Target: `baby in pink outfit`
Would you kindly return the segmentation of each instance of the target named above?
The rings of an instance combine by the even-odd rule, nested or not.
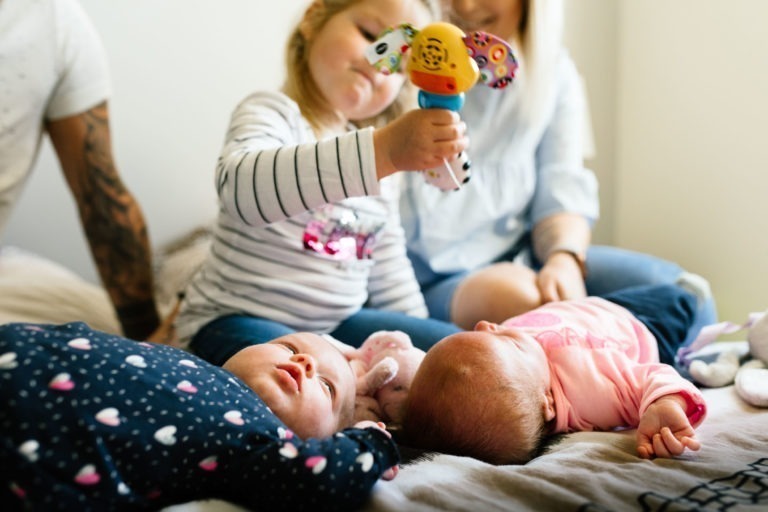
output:
[[[677,456],[687,449],[698,450],[700,446],[694,430],[704,419],[706,408],[701,392],[669,365],[659,362],[658,338],[668,335],[681,340],[686,337],[678,332],[659,330],[644,315],[641,322],[630,309],[601,298],[591,297],[577,300],[548,303],[528,313],[509,319],[500,325],[480,321],[474,330],[451,335],[429,350],[414,379],[407,403],[403,429],[404,441],[411,446],[474,457],[493,463],[523,463],[535,456],[545,436],[557,433],[637,427],[637,453],[642,458]],[[674,312],[691,311],[692,297],[680,289],[664,289],[674,300]],[[677,317],[681,328],[690,325],[691,316]],[[663,300],[658,306],[661,319],[668,320]]]

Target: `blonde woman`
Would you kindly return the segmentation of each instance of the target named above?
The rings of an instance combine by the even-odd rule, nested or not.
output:
[[[468,91],[461,116],[468,126],[473,177],[459,192],[446,194],[424,183],[419,176],[406,176],[401,208],[409,252],[432,317],[451,321],[468,330],[481,320],[499,322],[548,302],[604,294],[634,285],[678,283],[694,291],[698,298],[697,327],[716,321],[715,307],[705,279],[683,271],[678,265],[651,256],[604,246],[590,246],[592,225],[598,217],[598,188],[594,174],[583,166],[582,140],[586,100],[577,71],[562,42],[563,0],[453,0],[447,9],[450,20],[467,30],[485,30],[510,41],[521,64],[515,81],[503,91],[478,86]]]

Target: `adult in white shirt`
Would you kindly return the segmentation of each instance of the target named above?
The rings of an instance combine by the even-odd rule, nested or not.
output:
[[[5,227],[38,155],[44,132],[50,137],[64,175],[77,204],[82,225],[103,283],[115,309],[125,335],[137,339],[146,339],[160,323],[153,293],[150,247],[144,217],[136,200],[123,184],[113,161],[107,103],[110,87],[105,51],[93,26],[76,0],[1,0],[0,5],[0,234]]]

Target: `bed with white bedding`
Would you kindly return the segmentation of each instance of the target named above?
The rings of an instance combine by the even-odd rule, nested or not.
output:
[[[690,452],[676,459],[643,460],[635,455],[634,430],[619,432],[580,432],[564,436],[542,455],[523,466],[492,466],[472,459],[443,455],[431,456],[405,466],[395,481],[379,484],[367,511],[506,510],[573,510],[592,511],[627,510],[768,510],[768,409],[755,409],[743,402],[730,387],[704,390],[709,416],[697,431],[703,446],[699,452]]]
[[[676,459],[643,460],[635,455],[634,430],[619,432],[580,432],[566,435],[550,446],[547,452],[525,465],[513,466],[493,466],[474,459],[440,454],[426,455],[405,464],[394,481],[378,483],[364,512],[513,511],[571,511],[594,512],[619,511],[768,511],[768,410],[750,407],[737,396],[732,386],[704,390],[709,410],[708,417],[697,431],[703,446],[699,452],[689,452]],[[226,503],[211,500],[172,507],[166,512],[230,512],[243,510]]]
[[[677,511],[712,510],[749,511],[768,510],[768,410],[748,406],[730,386],[704,390],[709,415],[697,431],[703,448],[674,459],[643,460],[635,455],[634,431],[573,433],[559,438],[540,456],[523,466],[493,466],[473,459],[437,454],[415,454],[409,450],[402,450],[406,459],[396,480],[378,483],[364,511],[510,511],[544,510],[615,511],[632,510]],[[80,319],[99,329],[116,333],[117,323],[103,290],[82,280],[54,263],[23,251],[6,248],[0,250],[0,322],[21,321],[58,323]],[[169,308],[178,281],[188,270],[205,247],[193,244],[194,255],[189,253],[168,255],[160,262],[172,264],[158,270],[161,308]],[[231,512],[243,509],[218,501],[205,501],[170,507],[171,512]]]

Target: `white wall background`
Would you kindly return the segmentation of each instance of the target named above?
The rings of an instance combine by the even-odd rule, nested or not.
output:
[[[763,29],[768,18],[768,3],[763,0],[673,0],[566,0],[568,8],[566,40],[587,82],[597,154],[587,162],[600,178],[602,217],[595,230],[596,241],[651,253],[674,261],[709,278],[722,318],[742,323],[748,312],[768,309],[768,129],[765,124],[768,117],[768,33]]]
[[[723,318],[741,322],[748,312],[768,308],[768,104],[768,32],[762,30],[768,17],[768,2],[761,0],[566,0],[568,11],[566,40],[586,80],[597,153],[587,162],[600,179],[602,216],[596,228],[596,240],[669,258],[710,279]],[[117,163],[126,182],[142,204],[156,246],[213,217],[215,209],[212,181],[214,165],[232,107],[251,90],[277,87],[281,82],[284,37],[308,0],[290,0],[280,3],[263,0],[80,0],[103,37],[110,59],[115,92],[111,101],[113,136]],[[71,198],[48,146],[14,216],[4,242],[32,249],[68,265],[92,281],[95,274]]]
[[[741,322],[747,312],[768,309],[768,80],[768,32],[764,29],[768,14],[768,2],[761,0],[674,0],[625,0],[621,2],[619,40],[620,56],[618,82],[615,212],[615,242],[622,246],[650,251],[680,262],[710,278],[723,318]]]

